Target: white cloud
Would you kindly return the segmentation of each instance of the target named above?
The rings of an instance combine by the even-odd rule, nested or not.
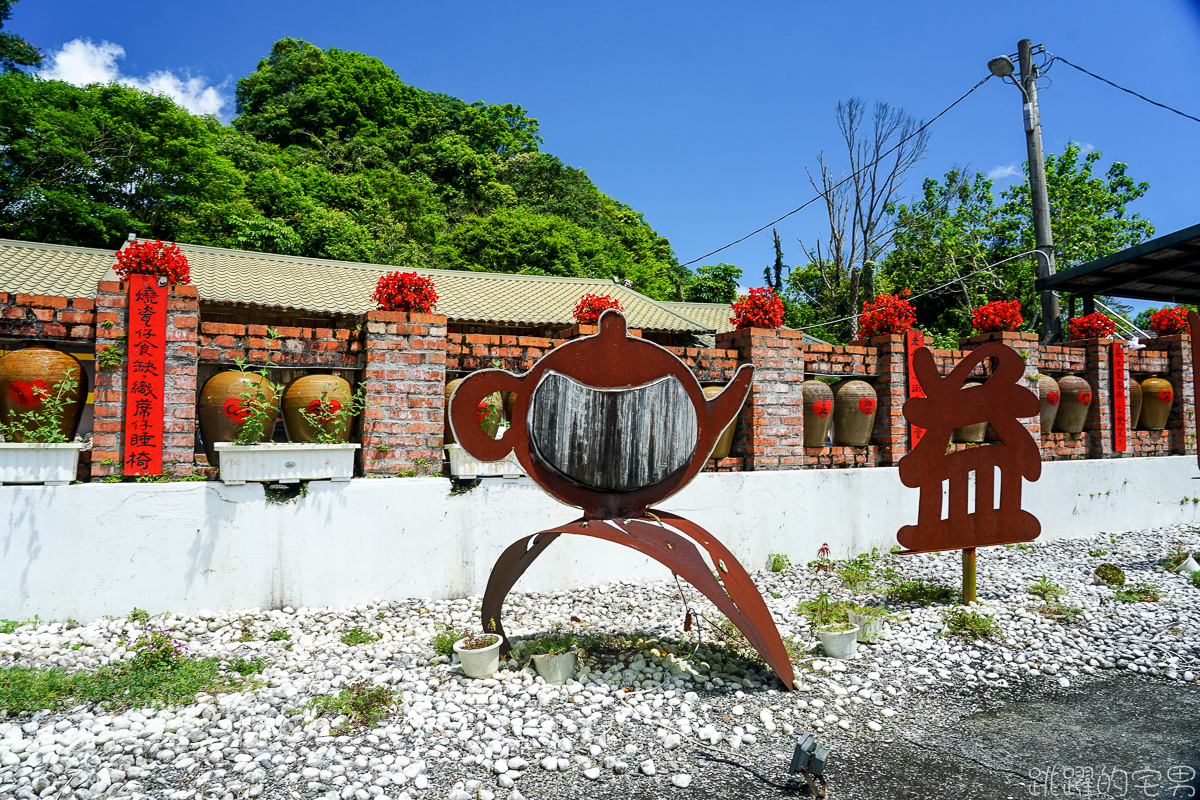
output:
[[[169,97],[193,114],[212,114],[223,117],[222,111],[231,100],[224,90],[228,82],[210,86],[204,77],[181,77],[170,71],[162,70],[153,72],[142,78],[122,74],[117,62],[126,56],[123,46],[107,41],[94,42],[89,39],[75,39],[63,45],[60,50],[50,53],[47,58],[48,67],[39,72],[42,77],[82,86],[95,83],[118,83]]]
[[[1017,176],[1021,174],[1020,164],[1016,161],[1008,165],[1003,165],[995,167],[989,172],[987,177],[992,180],[997,180]]]

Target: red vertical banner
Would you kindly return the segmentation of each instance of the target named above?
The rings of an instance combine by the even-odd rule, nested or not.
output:
[[[905,334],[908,397],[926,397],[925,393],[915,375],[913,368],[913,355],[916,350],[924,346],[923,332],[915,329],[909,329]],[[910,425],[910,450],[918,444],[925,433],[925,429],[914,425]]]
[[[1187,314],[1189,329],[1189,343],[1192,359],[1193,400],[1200,396],[1200,348],[1198,344],[1200,340],[1200,318],[1195,311],[1189,310]],[[1200,414],[1194,414],[1196,434],[1200,437]],[[1200,465],[1200,448],[1198,448],[1197,457],[1198,465]]]
[[[1126,355],[1124,349],[1124,345],[1119,342],[1115,342],[1111,345],[1110,372],[1112,384],[1112,406],[1113,418],[1112,422],[1113,452],[1125,452],[1127,448],[1128,414],[1129,410],[1128,399],[1128,381],[1126,375]]]
[[[167,293],[167,278],[159,276],[132,274],[128,276],[127,334],[128,366],[126,381],[126,396],[123,473],[127,476],[161,475],[163,465],[163,439]]]

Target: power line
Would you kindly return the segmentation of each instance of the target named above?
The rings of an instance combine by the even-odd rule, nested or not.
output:
[[[994,76],[989,74],[952,103],[900,141],[893,147],[874,160],[866,164],[857,171],[848,175],[832,187],[830,191],[836,190],[850,180],[874,166],[900,148],[911,139],[919,135],[934,122],[959,104]],[[823,194],[817,194],[793,210],[734,241],[681,265],[687,267],[744,241],[802,210],[824,196]]]
[[[1052,54],[1051,64],[1055,61],[1060,61],[1087,75],[1103,82],[1113,87],[1159,107],[1196,122],[1200,122],[1200,118],[1153,100],[1137,92],[1119,85],[1069,61],[1061,56]]]

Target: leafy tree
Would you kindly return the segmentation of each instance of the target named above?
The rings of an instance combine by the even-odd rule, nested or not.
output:
[[[1034,329],[1040,305],[1035,289],[1036,257],[1030,256],[987,267],[1035,248],[1028,180],[1011,186],[996,203],[991,182],[981,174],[970,177],[954,169],[940,182],[926,178],[921,198],[910,205],[894,206],[896,234],[882,269],[881,282],[890,290],[909,288],[917,294],[939,286],[934,292],[913,299],[920,327],[932,333],[957,336],[971,333],[971,315],[978,304],[997,299],[1019,299],[1027,326]],[[1094,171],[1102,153],[1093,150],[1080,160],[1081,148],[1072,142],[1061,155],[1047,155],[1047,181],[1058,269],[1064,270],[1141,242],[1153,234],[1153,226],[1136,214],[1129,215],[1126,206],[1144,194],[1149,187],[1126,176],[1127,165],[1114,161],[1100,178]],[[1108,305],[1121,306],[1107,298]]]
[[[7,72],[17,71],[22,67],[36,67],[42,64],[42,56],[38,49],[25,41],[20,37],[10,33],[0,32],[0,70]],[[11,17],[12,7],[18,0],[0,0],[0,29],[4,28],[4,24]]]
[[[684,287],[685,299],[690,302],[717,303],[728,304],[734,302],[739,294],[738,280],[742,277],[742,269],[724,262],[711,266],[702,266],[697,269],[695,275]]]

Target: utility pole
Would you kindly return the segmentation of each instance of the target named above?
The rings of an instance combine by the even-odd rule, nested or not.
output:
[[[1022,90],[1024,125],[1026,134],[1035,239],[1035,246],[1044,256],[1037,259],[1037,273],[1039,278],[1046,278],[1055,274],[1055,259],[1049,202],[1045,172],[1040,120],[1036,91],[1037,70],[1033,63],[1031,41],[1023,38],[1018,44],[1020,79],[1019,85]],[[1043,291],[1040,297],[1043,338],[1044,343],[1061,340],[1061,328],[1058,298],[1050,291]]]

